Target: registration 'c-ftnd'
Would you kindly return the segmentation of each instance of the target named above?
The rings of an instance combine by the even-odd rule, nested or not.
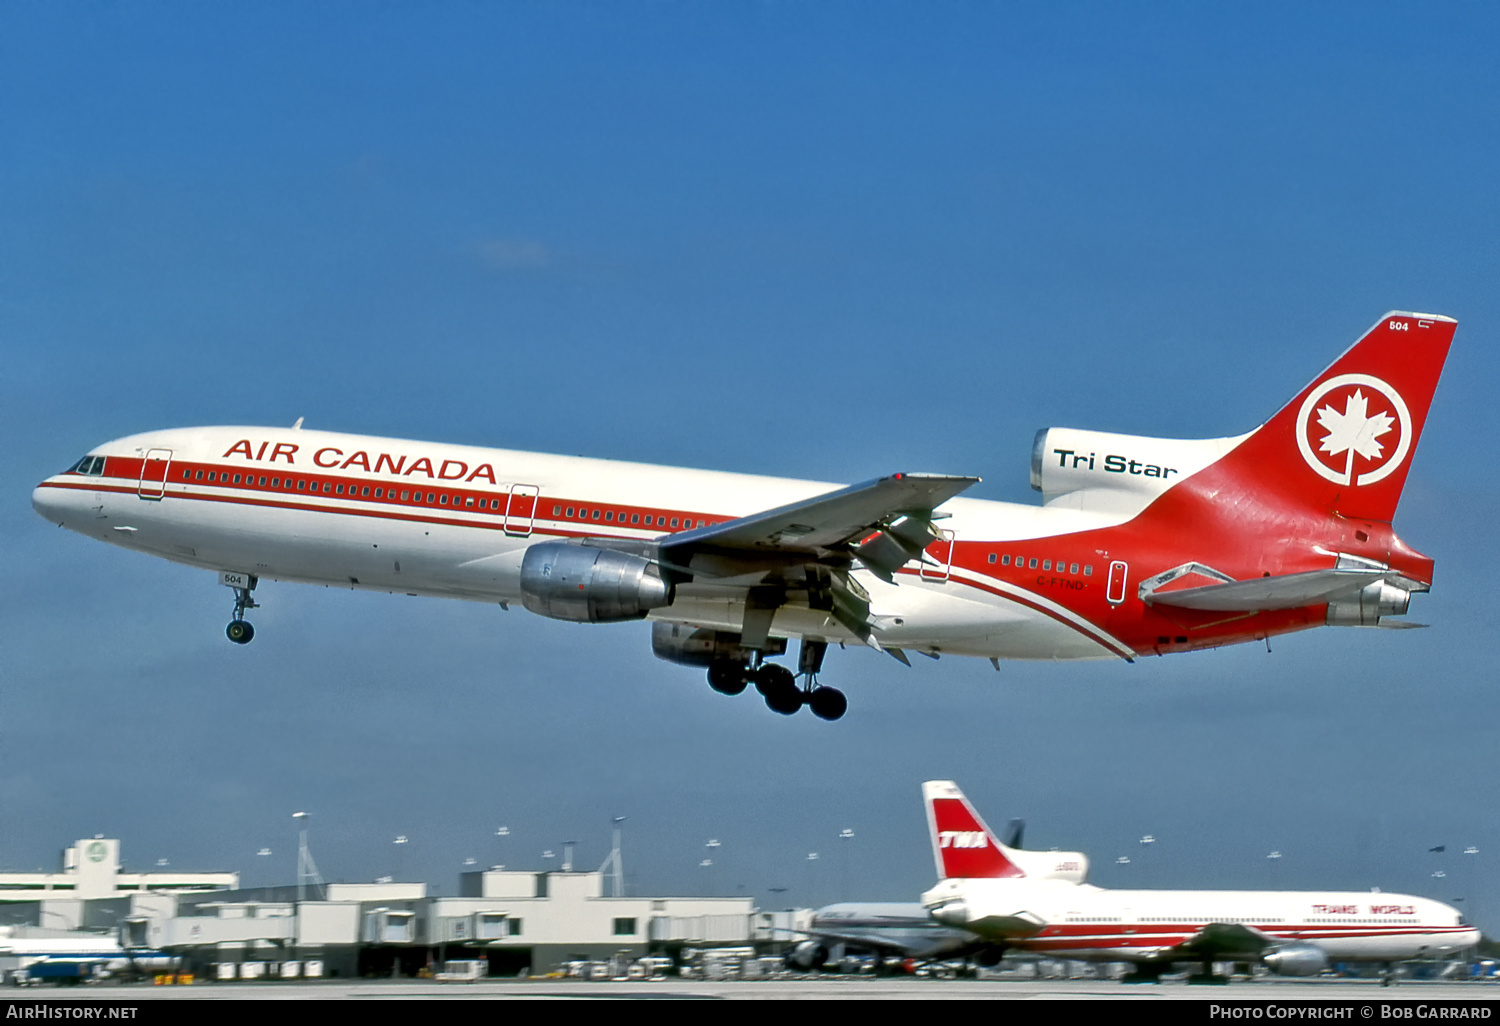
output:
[[[753,683],[773,710],[839,718],[847,706],[842,692],[817,682],[828,644],[863,644],[906,662],[910,653],[1009,659],[1126,659],[1247,642],[1319,625],[1389,626],[1432,581],[1433,562],[1398,539],[1391,524],[1457,322],[1440,315],[1390,312],[1260,428],[1234,438],[1160,439],[1054,427],[1037,433],[1032,453],[1032,485],[1043,494],[1040,507],[958,498],[978,477],[901,472],[853,486],[332,433],[295,428],[205,427],[148,432],[105,443],[34,490],[33,505],[47,520],[101,540],[218,573],[235,594],[231,641],[249,642],[256,584],[278,580],[522,605],[545,617],[592,623],[650,619],[656,656],[706,668],[713,688],[734,695]],[[799,640],[796,671],[773,661]]]

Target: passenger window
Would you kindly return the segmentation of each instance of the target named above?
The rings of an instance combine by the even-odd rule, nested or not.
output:
[[[673,517],[670,522],[670,526],[673,528],[677,528],[679,525],[679,518]]]
[[[201,470],[195,471],[195,480],[202,480],[205,473]]]
[[[562,511],[562,507],[555,505],[552,511],[552,515],[555,517],[560,515]]]
[[[1079,570],[1079,565],[1073,562],[1070,566],[1069,572],[1074,575],[1078,574]]]
[[[370,496],[371,490],[368,486],[362,487],[362,497],[366,497]]]
[[[258,487],[265,487],[267,483],[267,479],[264,477],[260,477],[258,481]]]
[[[235,474],[233,478],[233,483],[237,485],[241,483],[242,474]]]
[[[993,564],[997,563],[997,555],[994,553],[990,553],[988,556],[988,563]]]
[[[1084,565],[1084,576],[1092,576],[1093,573],[1093,569],[1092,565]]]
[[[635,524],[639,523],[640,518],[639,514],[631,514],[631,523]]]
[[[338,484],[335,488],[336,494],[342,495],[344,492],[344,487],[342,484]]]
[[[599,520],[601,515],[600,511],[596,509],[592,511],[592,519]]]
[[[1002,557],[1002,565],[1009,566],[1011,562],[1011,558],[1009,554]]]
[[[1031,569],[1036,569],[1038,565],[1038,560],[1035,558],[1030,558],[1028,566]]]
[[[472,507],[474,503],[473,497],[467,497],[464,504],[466,508],[468,507]]]
[[[403,490],[400,494],[400,501],[408,501],[409,495],[409,491]]]
[[[606,522],[612,522],[614,517],[613,511],[606,511],[604,518]]]
[[[566,517],[570,519],[574,517],[575,510],[572,506],[566,509]]]

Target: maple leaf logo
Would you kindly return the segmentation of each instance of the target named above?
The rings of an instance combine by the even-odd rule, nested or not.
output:
[[[1386,412],[1368,416],[1368,398],[1357,388],[1354,393],[1346,398],[1345,410],[1341,414],[1330,405],[1320,409],[1317,415],[1318,423],[1329,433],[1321,439],[1319,450],[1334,457],[1347,452],[1345,472],[1346,480],[1352,476],[1354,458],[1356,454],[1368,460],[1379,459],[1383,453],[1382,443],[1377,439],[1392,429],[1395,419]]]

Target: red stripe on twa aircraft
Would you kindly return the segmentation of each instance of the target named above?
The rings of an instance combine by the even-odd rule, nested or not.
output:
[[[940,882],[920,899],[933,918],[945,925],[963,928],[991,943],[1060,958],[1136,963],[1128,982],[1155,982],[1176,963],[1202,963],[1204,979],[1213,979],[1211,965],[1215,961],[1256,962],[1281,975],[1312,976],[1338,961],[1390,962],[1450,955],[1476,945],[1481,935],[1452,907],[1429,899],[1383,892],[1107,890],[1085,883],[1089,861],[1080,853],[1019,851],[999,842],[952,781],[929,781],[922,787]]]
[[[843,693],[816,682],[828,644],[863,643],[907,663],[907,652],[1021,659],[1133,658],[1251,641],[1323,624],[1385,626],[1431,583],[1433,562],[1399,541],[1390,525],[1457,322],[1430,314],[1390,313],[1261,428],[1240,437],[1202,440],[1157,439],[1062,428],[1039,432],[1032,453],[1032,483],[1044,497],[1041,507],[955,498],[979,478],[901,473],[851,486],[301,430],[208,426],[148,433],[108,442],[36,488],[32,503],[43,517],[82,534],[218,573],[236,595],[229,639],[247,643],[254,630],[244,618],[258,580],[271,579],[522,605],[543,616],[592,623],[652,619],[654,652],[668,661],[707,667],[710,685],[732,695],[754,683],[772,709],[837,719],[847,708]],[[801,641],[797,672],[766,660],[785,653],[789,639]]]

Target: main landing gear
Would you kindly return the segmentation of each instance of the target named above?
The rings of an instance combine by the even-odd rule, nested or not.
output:
[[[817,717],[830,721],[840,719],[847,711],[847,700],[841,690],[816,684],[828,643],[803,640],[799,657],[799,672],[796,676],[787,667],[762,661],[753,667],[733,660],[719,659],[710,664],[707,675],[710,686],[721,694],[740,695],[752,682],[770,710],[783,715],[792,715],[805,706]],[[799,675],[806,683],[799,688],[797,681]]]
[[[254,637],[254,626],[243,618],[246,610],[258,607],[251,594],[257,583],[257,578],[251,574],[247,578],[240,575],[232,575],[240,580],[245,581],[248,586],[241,586],[237,583],[230,584],[235,594],[235,601],[233,619],[226,628],[226,635],[229,640],[237,644],[248,644]]]

